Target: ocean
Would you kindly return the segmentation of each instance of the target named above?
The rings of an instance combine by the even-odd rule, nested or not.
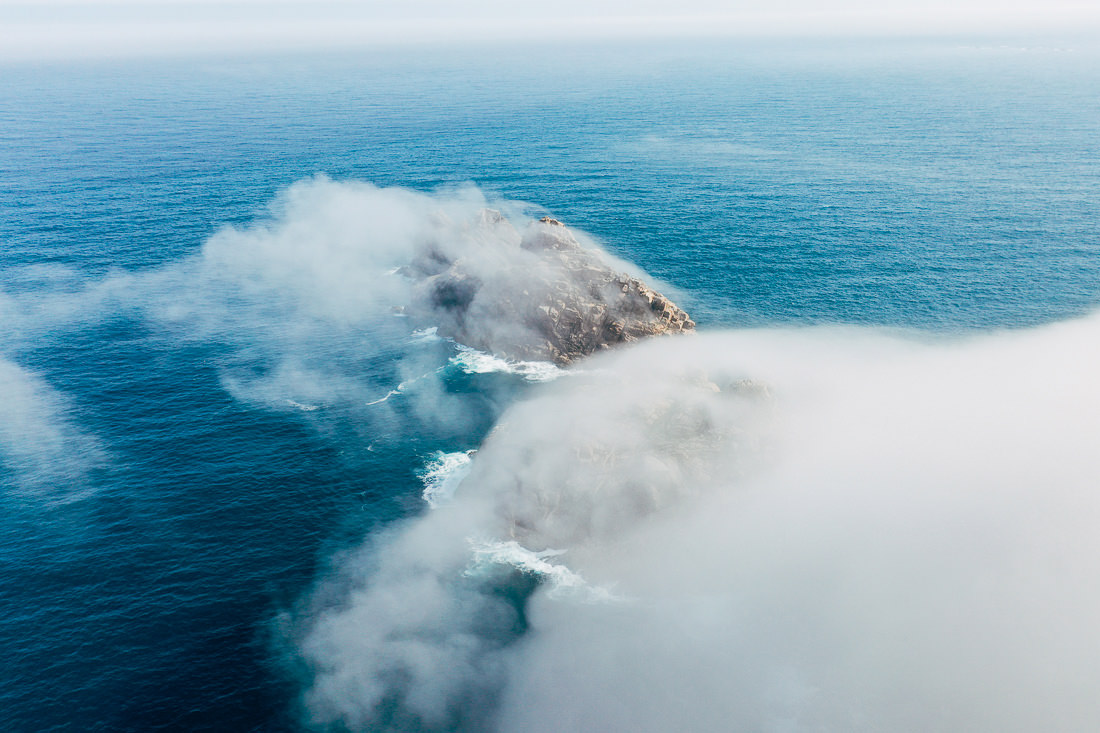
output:
[[[1092,729],[1097,550],[1072,518],[1094,517],[1096,467],[1095,313],[1100,299],[1100,54],[1081,40],[569,42],[542,45],[6,64],[0,71],[0,721],[3,731],[623,730],[831,730],[1026,729],[1060,711],[1063,731]],[[439,209],[455,222],[485,206],[505,211],[515,225],[549,214],[588,236],[683,307],[700,327],[696,340],[661,339],[573,370],[495,360],[408,324],[389,309],[398,293],[385,278]],[[541,466],[585,517],[585,532],[555,526],[538,546],[491,533],[473,498]],[[701,435],[742,436],[727,445],[671,449],[650,434],[608,449],[613,472],[556,474],[609,435],[630,436],[649,397],[706,414]],[[710,376],[730,369],[730,390],[750,379],[775,396],[779,418],[742,395],[721,410],[695,392],[666,394],[653,385],[677,383],[681,359]],[[660,494],[650,514],[574,492],[615,484],[605,495],[632,504],[636,484]],[[787,501],[731,506],[727,488],[762,481]],[[928,651],[962,644],[981,665]],[[708,517],[746,516],[714,528],[690,512],[701,501]],[[813,483],[834,500],[819,505],[799,493]],[[656,423],[675,437],[682,421],[662,411]],[[755,452],[752,425],[780,446]],[[841,517],[828,505],[878,507]]]

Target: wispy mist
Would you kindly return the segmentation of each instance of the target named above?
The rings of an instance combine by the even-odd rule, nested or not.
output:
[[[470,396],[449,393],[445,386],[448,363],[465,373],[483,370],[470,359],[489,358],[434,335],[453,333],[455,314],[439,304],[431,275],[451,263],[461,263],[465,279],[478,285],[461,317],[464,334],[487,346],[533,342],[537,335],[515,312],[503,312],[502,301],[543,280],[574,276],[522,247],[521,231],[540,226],[522,214],[520,203],[489,200],[473,185],[429,195],[405,190],[318,178],[292,185],[272,206],[269,219],[243,228],[226,228],[206,242],[198,258],[157,274],[170,297],[155,296],[147,312],[155,322],[188,338],[222,341],[233,346],[232,357],[222,369],[223,383],[238,398],[275,407],[356,403],[374,416],[398,409],[436,427],[449,421],[460,430]],[[498,359],[489,371],[510,370],[531,381],[548,378],[549,364],[511,364]],[[509,213],[506,219],[488,205]],[[591,249],[597,246],[580,235]]]
[[[93,490],[88,480],[90,472],[105,464],[108,456],[97,440],[82,430],[72,416],[69,401],[42,378],[8,359],[0,358],[0,440],[0,465],[12,472],[19,499],[47,506],[68,503],[88,496]]]
[[[516,313],[502,313],[501,298],[518,298],[526,277],[538,282],[571,277],[558,263],[541,259],[521,246],[524,231],[538,227],[517,202],[491,200],[472,184],[431,194],[318,177],[294,184],[273,201],[265,215],[249,225],[220,229],[190,255],[154,270],[112,273],[94,280],[64,268],[25,268],[19,291],[0,303],[9,335],[25,345],[44,334],[91,328],[116,319],[134,319],[171,344],[202,344],[216,347],[207,363],[225,390],[244,403],[323,419],[325,407],[342,412],[379,440],[401,440],[411,424],[443,434],[476,434],[502,403],[486,397],[484,391],[452,388],[455,379],[474,372],[511,372],[520,382],[555,378],[559,370],[547,363],[514,363],[466,348],[435,334],[451,316],[434,305],[435,294],[422,278],[442,263],[458,263],[479,288],[462,320],[465,332],[484,344],[532,342],[537,336]],[[633,267],[605,256],[612,266],[633,272]],[[576,232],[590,250],[598,245]]]

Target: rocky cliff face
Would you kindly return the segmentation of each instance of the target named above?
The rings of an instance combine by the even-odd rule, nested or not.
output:
[[[439,325],[439,333],[472,347],[516,360],[549,360],[563,366],[595,352],[649,336],[694,331],[695,324],[683,310],[639,280],[615,270],[596,251],[583,247],[569,229],[549,216],[531,224],[521,236],[499,212],[486,210],[469,232],[469,240],[479,242],[476,248],[466,247],[457,259],[436,247],[429,247],[404,272],[416,281],[427,316]]]

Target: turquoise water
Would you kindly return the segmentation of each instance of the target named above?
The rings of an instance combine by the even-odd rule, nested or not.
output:
[[[413,350],[431,364],[449,364],[450,344],[409,346],[399,324],[342,315],[371,284],[324,273],[324,307],[308,308],[290,274],[252,288],[249,267],[267,268],[263,253],[227,265],[203,245],[223,227],[265,221],[280,190],[317,175],[448,196],[465,183],[534,217],[547,213],[591,234],[610,252],[650,272],[704,328],[826,323],[900,327],[950,334],[1046,324],[1085,314],[1100,304],[1100,62],[1087,46],[997,42],[818,45],[740,43],[422,51],[396,54],[24,65],[4,67],[0,87],[0,470],[0,597],[0,726],[7,730],[298,730],[304,726],[298,696],[307,685],[294,661],[292,627],[310,612],[306,600],[345,550],[394,520],[424,511],[419,473],[435,452],[475,449],[504,409],[535,386],[517,375],[471,374],[452,364],[444,374],[445,417],[426,421],[410,400],[368,405],[407,376],[399,367]]]

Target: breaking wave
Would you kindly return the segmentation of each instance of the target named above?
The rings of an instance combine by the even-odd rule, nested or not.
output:
[[[545,382],[554,380],[565,374],[565,370],[550,362],[538,361],[512,361],[462,345],[457,345],[457,354],[451,358],[450,362],[468,374],[480,374],[501,373],[518,375],[531,382]]]
[[[450,501],[453,497],[455,490],[469,472],[471,457],[475,451],[464,451],[448,453],[439,451],[434,454],[433,458],[425,467],[420,475],[424,486],[422,497],[430,507],[436,508]]]
[[[552,550],[533,551],[512,540],[505,541],[468,538],[472,554],[471,566],[466,570],[466,575],[476,577],[490,573],[495,566],[509,567],[534,576],[546,587],[548,596],[552,598],[566,597],[597,602],[613,601],[615,597],[608,589],[589,585],[581,576],[562,563],[554,560],[565,554],[563,550]]]

